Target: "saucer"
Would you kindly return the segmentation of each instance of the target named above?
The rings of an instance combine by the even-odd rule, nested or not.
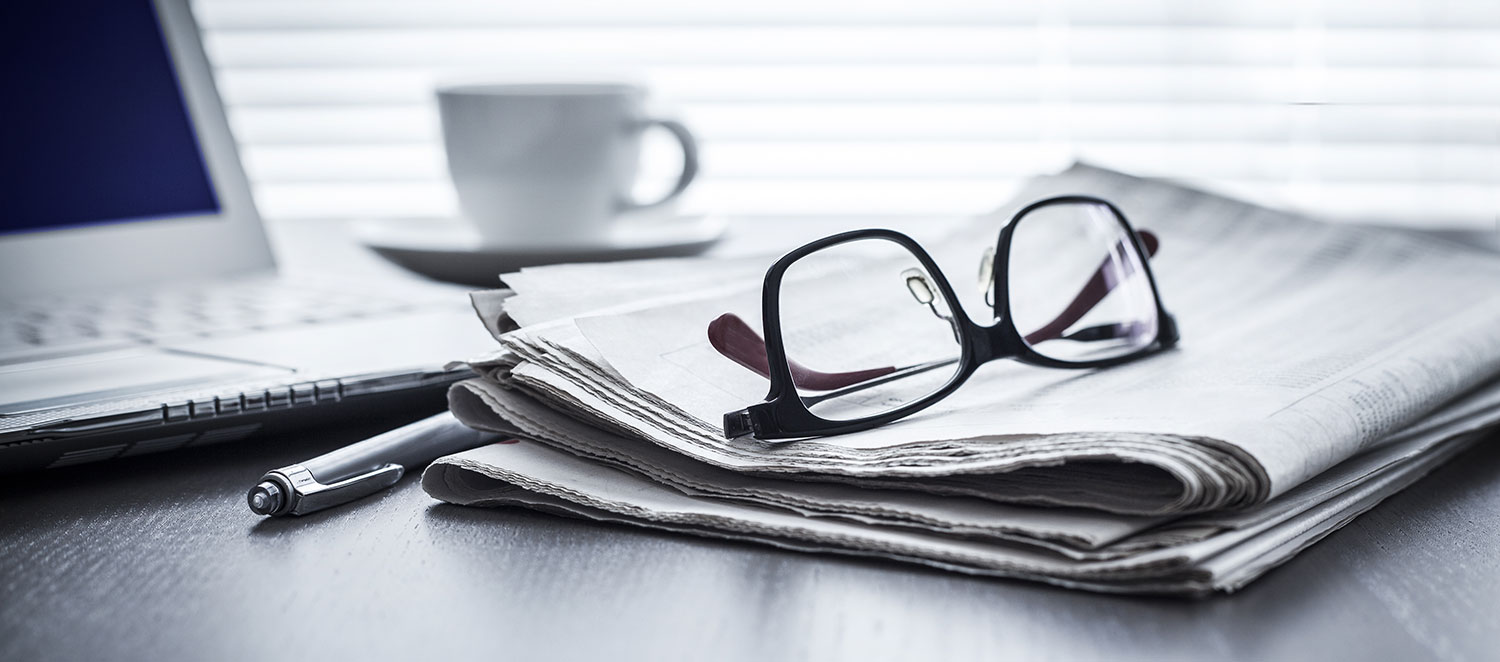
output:
[[[526,267],[575,262],[593,262],[691,256],[700,254],[718,242],[726,233],[728,222],[721,216],[694,215],[621,220],[610,235],[595,242],[570,246],[532,247],[485,243],[465,218],[401,218],[357,221],[354,225],[355,236],[365,245],[386,259],[407,269],[438,280],[498,288],[500,275]]]

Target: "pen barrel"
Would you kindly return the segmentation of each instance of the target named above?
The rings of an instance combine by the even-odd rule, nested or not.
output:
[[[300,463],[321,483],[330,484],[352,476],[372,471],[392,463],[398,464],[408,471],[444,455],[479,446],[495,435],[478,431],[463,425],[448,412],[444,412]]]

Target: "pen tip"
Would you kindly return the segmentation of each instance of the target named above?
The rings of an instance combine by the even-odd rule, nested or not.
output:
[[[280,488],[273,482],[265,481],[252,488],[248,494],[247,499],[250,509],[258,515],[271,515],[277,512],[282,506],[282,494]]]

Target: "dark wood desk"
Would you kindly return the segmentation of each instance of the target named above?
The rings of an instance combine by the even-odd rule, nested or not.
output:
[[[0,660],[603,659],[820,659],[1107,658],[1182,659],[1494,659],[1500,643],[1500,444],[1489,443],[1462,456],[1236,595],[1197,601],[1109,597],[1018,582],[977,579],[894,563],[810,555],[573,520],[520,510],[470,509],[435,503],[412,480],[354,505],[297,519],[262,520],[247,512],[243,493],[263,472],[378,432],[393,421],[366,421],[346,427],[7,478],[0,487]]]

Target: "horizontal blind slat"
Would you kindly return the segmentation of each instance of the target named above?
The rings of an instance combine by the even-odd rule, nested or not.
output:
[[[710,140],[807,140],[840,141],[1040,139],[1047,135],[1097,141],[1156,140],[1167,142],[1229,140],[1282,142],[1315,140],[1324,143],[1494,143],[1500,136],[1500,106],[1428,106],[1142,103],[902,103],[862,104],[774,103],[729,103],[668,104],[660,110],[686,121],[697,135]],[[424,103],[360,106],[249,106],[231,110],[231,123],[241,140],[254,145],[436,143],[440,138],[440,123],[431,100]]]
[[[434,0],[418,3],[395,0],[197,0],[194,5],[204,26],[215,31],[246,29],[406,28],[443,26],[574,25],[646,26],[658,25],[833,24],[1031,24],[1062,19],[1072,24],[1122,26],[1155,25],[1256,26],[1287,27],[1306,21],[1313,10],[1322,25],[1348,27],[1441,28],[1500,27],[1500,6],[1487,0],[1413,2],[1404,0],[1328,1],[1311,6],[1304,0],[1258,0],[1254,2],[1203,2],[1199,0],[1134,0],[1038,2],[996,2],[992,0],[930,0],[916,4],[907,0],[759,0],[755,2],[683,2],[679,0],[638,0],[626,3],[609,0],[550,0],[546,2],[497,2],[490,0]]]
[[[1053,141],[898,142],[704,142],[700,153],[704,179],[757,178],[771,176],[834,179],[864,178],[917,179],[1011,178],[1062,167],[1075,157],[1113,164],[1147,176],[1191,172],[1198,177],[1257,180],[1386,181],[1491,182],[1500,166],[1500,145],[1329,145],[1251,142],[1201,142],[1171,144],[1159,142],[1078,143]],[[246,149],[245,158],[251,176],[261,182],[445,180],[444,154],[438,144],[374,146],[257,146]],[[671,178],[679,167],[672,158],[652,158],[648,153],[643,177]]]
[[[1013,194],[1022,180],[955,180],[939,182],[915,182],[895,187],[888,181],[811,182],[799,179],[767,180],[706,181],[685,195],[680,208],[686,213],[778,216],[867,215],[875,225],[881,215],[967,215],[988,212]],[[1492,186],[1448,183],[1383,183],[1379,186],[1310,183],[1298,184],[1189,179],[1185,182],[1292,209],[1315,210],[1336,219],[1395,222],[1420,227],[1459,227],[1473,229],[1494,229],[1494,217],[1475,216],[1474,209],[1494,209],[1496,195]],[[387,183],[373,187],[355,184],[285,184],[256,186],[257,201],[267,216],[279,218],[357,217],[384,218],[444,216],[456,213],[456,200],[448,183]]]
[[[832,101],[873,103],[914,102],[1069,102],[1080,103],[1173,102],[1180,103],[1320,103],[1422,105],[1500,105],[1500,67],[1455,69],[1395,68],[1321,69],[1303,71],[1282,67],[1111,67],[931,65],[869,66],[684,66],[645,68],[639,75],[656,97],[680,103],[724,102],[769,103]],[[435,86],[444,81],[505,78],[536,72],[528,67],[484,69],[226,69],[221,77],[221,92],[232,107],[268,105],[351,105],[421,103],[429,99]]]
[[[346,67],[500,65],[582,66],[671,64],[882,63],[1036,63],[1045,57],[1065,58],[1070,65],[1292,65],[1301,62],[1303,41],[1316,38],[1319,63],[1334,66],[1413,66],[1473,67],[1500,64],[1500,30],[1413,31],[1409,30],[1320,30],[1307,34],[1294,30],[1229,28],[1069,28],[1044,31],[1031,27],[914,26],[882,27],[810,27],[559,28],[539,29],[454,27],[449,29],[250,31],[215,34],[208,45],[215,60],[225,67],[341,66]]]

